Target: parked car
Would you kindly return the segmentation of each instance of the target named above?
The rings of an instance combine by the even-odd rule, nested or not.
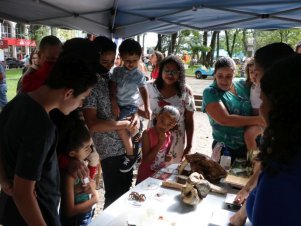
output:
[[[5,61],[5,63],[8,69],[13,68],[23,68],[24,66],[24,62],[21,61],[16,59],[17,58],[6,58]]]
[[[202,79],[200,78],[204,79],[208,77],[206,76],[213,76],[214,70],[215,69],[211,67],[208,69],[204,66],[200,66],[202,67],[197,68],[194,73],[195,73],[195,77],[198,79]]]

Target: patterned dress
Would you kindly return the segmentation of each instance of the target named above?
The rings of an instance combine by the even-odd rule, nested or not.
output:
[[[155,83],[151,82],[152,83],[147,83],[147,88],[149,95],[150,107],[152,111],[152,115],[148,125],[148,129],[149,128],[153,127],[153,121],[162,108],[166,105],[171,105],[175,107],[179,110],[180,114],[180,120],[177,128],[172,131],[171,138],[172,142],[170,152],[174,158],[167,164],[179,163],[181,160],[185,146],[185,123],[184,116],[185,110],[190,111],[195,111],[195,105],[194,98],[190,91],[191,89],[186,85],[185,91],[181,98],[177,95],[168,98],[164,98],[156,87]]]
[[[96,109],[97,113],[97,118],[104,120],[114,120],[111,111],[111,106],[108,86],[109,80],[109,74],[99,75],[98,73],[98,82],[91,92],[89,96],[85,100],[83,105],[83,109],[87,108],[91,108]],[[96,132],[92,134],[93,141],[96,149],[100,156],[100,159],[103,160],[109,157],[123,155],[125,152],[122,142],[118,135],[116,131],[111,131],[107,132]]]

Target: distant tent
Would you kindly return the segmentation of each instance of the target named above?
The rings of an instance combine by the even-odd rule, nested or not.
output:
[[[0,19],[6,19],[29,24],[38,24],[68,28],[81,29],[91,34],[125,38],[146,32],[154,32],[164,34],[170,34],[185,29],[191,29],[211,31],[217,31],[235,28],[246,29],[283,29],[301,26],[301,0],[230,0],[226,1],[214,0],[171,0],[167,1],[151,0],[91,0],[87,1],[73,0],[7,0],[1,1],[0,12]]]

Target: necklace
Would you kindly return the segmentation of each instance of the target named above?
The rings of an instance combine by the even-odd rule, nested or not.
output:
[[[233,83],[232,83],[228,91],[232,93],[236,96],[237,96],[237,93]]]

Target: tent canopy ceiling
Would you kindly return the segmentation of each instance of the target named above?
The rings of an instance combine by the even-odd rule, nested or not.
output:
[[[82,1],[76,0],[0,0],[0,18],[31,24],[41,24],[58,27],[65,27],[82,30],[98,35],[104,35],[118,37],[127,37],[146,32],[154,32],[168,34],[184,29],[211,30],[222,30],[234,28],[259,29],[278,29],[296,27],[300,26],[301,22],[301,0],[167,0],[163,1],[155,0],[86,0]]]

